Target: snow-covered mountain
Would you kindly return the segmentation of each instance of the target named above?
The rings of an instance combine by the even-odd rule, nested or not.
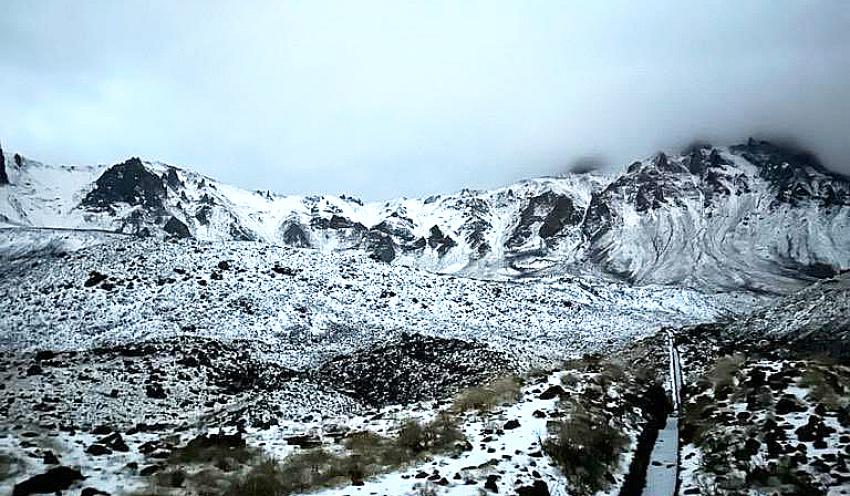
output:
[[[455,194],[372,203],[345,196],[287,196],[241,190],[187,170],[134,158],[112,166],[50,166],[18,156],[6,166],[9,184],[0,188],[0,226],[95,230],[143,235],[192,237],[202,240],[251,240],[331,251],[361,249],[379,261],[477,277],[508,277],[585,272],[599,272],[639,284],[658,283],[711,288],[773,290],[791,288],[850,267],[850,179],[826,170],[814,157],[762,141],[727,147],[699,146],[677,155],[660,154],[632,164],[618,175],[579,174],[533,179],[490,191],[463,190]]]
[[[193,172],[135,158],[114,166],[49,166],[19,156],[0,163],[0,379],[0,492],[25,495],[69,490],[71,494],[243,494],[255,476],[278,485],[275,494],[446,494],[653,494],[660,478],[690,494],[709,481],[730,495],[780,482],[798,495],[801,488],[846,489],[850,377],[845,366],[810,358],[811,351],[846,360],[848,275],[838,273],[850,266],[850,182],[807,155],[767,143],[752,141],[733,147],[695,147],[681,154],[661,154],[633,164],[618,175],[581,174],[528,180],[501,189],[376,203],[334,196],[284,196],[240,190]],[[797,480],[780,469],[802,445],[811,458],[795,456]],[[790,291],[814,279],[824,279],[800,291]]]

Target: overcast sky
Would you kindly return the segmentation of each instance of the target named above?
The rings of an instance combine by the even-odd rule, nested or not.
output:
[[[0,10],[0,138],[6,149],[51,163],[112,163],[134,155],[188,167],[236,185],[285,193],[349,193],[373,200],[502,185],[524,177],[562,172],[582,157],[599,157],[613,170],[661,148],[675,148],[694,138],[736,143],[751,135],[793,135],[820,153],[829,167],[850,173],[850,1],[759,0],[735,1],[423,1],[301,1],[283,2],[3,0]]]

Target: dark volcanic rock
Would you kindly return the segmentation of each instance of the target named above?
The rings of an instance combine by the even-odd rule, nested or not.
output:
[[[109,493],[90,487],[86,487],[81,491],[80,496],[109,496]]]
[[[294,436],[286,437],[287,444],[297,446],[303,449],[312,448],[317,447],[322,445],[322,441],[318,437],[309,435],[298,435]]]
[[[147,209],[163,209],[166,195],[166,190],[163,179],[159,176],[149,171],[142,163],[140,159],[134,157],[120,164],[116,164],[109,168],[96,180],[94,189],[86,195],[80,205],[96,211],[109,210],[115,203],[123,203],[141,206]]]
[[[167,185],[175,189],[183,187],[184,185],[183,181],[179,177],[177,173],[177,169],[174,167],[168,167],[166,173],[164,173],[163,178]]]
[[[187,443],[186,446],[179,448],[178,453],[185,452],[192,453],[211,448],[223,448],[230,449],[246,447],[246,443],[240,432],[232,434],[218,434],[214,433],[198,435]]]
[[[53,468],[42,474],[36,475],[22,482],[15,485],[12,494],[14,496],[27,496],[33,494],[47,494],[58,493],[71,487],[77,481],[85,479],[79,471],[68,467],[61,466]]]
[[[95,286],[99,284],[108,278],[108,276],[95,271],[90,272],[89,277],[84,283],[84,287],[91,287]]]
[[[59,464],[59,460],[56,456],[52,451],[46,451],[43,456],[43,463],[47,465],[57,465]]]
[[[86,449],[85,452],[94,456],[100,456],[110,454],[113,452],[109,448],[101,444],[95,443],[97,444],[93,444]]]
[[[442,232],[437,225],[431,227],[427,241],[428,246],[436,249],[439,255],[444,255],[450,249],[457,244],[452,238]]]
[[[519,421],[515,419],[511,419],[504,424],[503,429],[506,430],[511,430],[520,427],[520,423]]]
[[[187,225],[180,220],[176,216],[171,216],[170,218],[163,227],[164,231],[176,237],[181,238],[188,238],[192,236]]]
[[[540,480],[536,480],[532,485],[528,486],[521,486],[516,488],[517,496],[551,496],[547,485],[544,481]]]
[[[492,492],[498,492],[498,487],[497,483],[501,476],[494,474],[489,474],[484,485],[484,488]]]
[[[158,383],[148,384],[145,388],[145,390],[147,397],[155,399],[164,399],[167,397],[164,388]]]
[[[6,169],[5,157],[3,153],[2,146],[0,146],[0,185],[4,185],[9,184],[9,181]]]
[[[543,400],[548,400],[560,397],[561,396],[567,394],[567,392],[561,386],[556,384],[551,386],[544,391],[538,397]]]
[[[746,144],[732,146],[732,151],[742,156],[759,167],[759,174],[772,184],[778,201],[793,204],[813,199],[827,206],[836,205],[850,205],[850,178],[830,171],[824,167],[815,154],[790,144],[779,144],[750,138]],[[825,176],[829,180],[817,180]]]
[[[109,435],[102,439],[97,442],[115,451],[122,452],[128,452],[129,448],[125,442],[120,434],[116,432]]]
[[[309,237],[300,224],[296,221],[291,220],[283,223],[279,229],[283,243],[293,247],[308,248],[312,247],[309,238]]]
[[[569,197],[557,194],[550,190],[540,195],[530,198],[527,205],[520,213],[519,221],[504,246],[514,248],[524,245],[531,236],[533,231],[532,227],[540,223],[537,234],[542,238],[546,239],[554,237],[566,226],[580,224],[583,216],[583,211],[575,206],[573,202]]]
[[[370,253],[371,258],[378,261],[389,263],[396,257],[395,245],[391,237],[375,229],[368,231],[364,241],[366,250]]]
[[[348,355],[339,356],[323,364],[315,373],[321,380],[344,393],[368,404],[379,405],[398,403],[408,403],[449,396],[461,388],[476,385],[497,374],[511,370],[507,359],[500,353],[491,350],[482,344],[455,339],[447,339],[417,334],[403,334],[399,339],[389,343],[360,350]]]

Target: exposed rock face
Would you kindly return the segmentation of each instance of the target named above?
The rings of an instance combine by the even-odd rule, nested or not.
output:
[[[174,167],[168,167],[166,172],[163,176],[164,181],[170,188],[177,189],[186,185],[183,182],[179,177],[177,173],[177,169]]]
[[[4,185],[9,184],[9,181],[6,169],[5,157],[3,153],[2,146],[0,146],[0,185]]]
[[[451,237],[443,233],[438,226],[435,225],[431,227],[427,241],[428,246],[436,249],[438,253],[442,255],[449,251],[453,247],[457,244]]]
[[[816,200],[825,206],[850,205],[850,179],[827,170],[816,156],[810,152],[764,141],[758,141],[750,138],[746,144],[731,147],[733,152],[739,154],[750,162],[758,166],[760,176],[768,181],[773,187],[778,201],[795,205],[810,200]]]
[[[287,245],[302,248],[311,248],[309,237],[300,224],[296,221],[287,221],[280,227],[281,237],[282,241]]]
[[[187,238],[192,237],[188,227],[180,220],[176,217],[172,216],[166,223],[163,228],[165,232],[170,234],[179,238]]]
[[[819,282],[784,298],[774,305],[761,309],[727,329],[728,334],[735,338],[736,342],[746,343],[756,347],[761,340],[769,339],[773,342],[779,342],[815,354],[829,355],[840,361],[850,360],[850,273],[844,273],[832,279]]]
[[[593,195],[583,223],[587,259],[609,272],[635,283],[689,284],[770,291],[788,285],[792,279],[812,280],[823,275],[829,276],[850,264],[850,252],[837,246],[850,244],[850,182],[846,177],[829,172],[811,155],[791,152],[769,143],[750,140],[749,144],[730,147],[727,151],[709,147],[699,147],[682,156],[671,157],[661,154],[646,162],[637,162],[603,190]]]
[[[505,244],[509,248],[516,248],[525,244],[533,236],[535,227],[539,237],[549,241],[555,236],[566,226],[570,225],[574,226],[580,224],[583,214],[581,210],[575,207],[574,203],[568,196],[556,194],[550,190],[540,195],[530,198],[526,206],[521,211],[519,215],[519,221]]]
[[[166,195],[166,189],[162,178],[149,171],[138,158],[132,158],[122,163],[115,165],[106,170],[95,182],[95,188],[82,200],[81,205],[96,211],[109,210],[117,203],[124,203],[149,209],[163,209]]]
[[[365,247],[373,259],[388,263],[392,262],[396,255],[394,244],[392,238],[378,230],[370,230],[366,236],[365,241]]]

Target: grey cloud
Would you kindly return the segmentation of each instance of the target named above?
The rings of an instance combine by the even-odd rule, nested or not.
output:
[[[606,168],[617,168],[660,149],[677,150],[696,138],[719,143],[739,142],[750,136],[794,136],[803,147],[815,151],[829,168],[850,173],[850,3],[843,0],[771,0],[694,2],[686,6],[673,1],[542,2],[341,2],[129,1],[10,1],[0,17],[0,136],[6,148],[51,162],[110,163],[134,154],[184,165],[250,189],[271,189],[282,193],[345,192],[373,199],[500,185],[524,177],[560,172],[583,157],[602,157]]]

